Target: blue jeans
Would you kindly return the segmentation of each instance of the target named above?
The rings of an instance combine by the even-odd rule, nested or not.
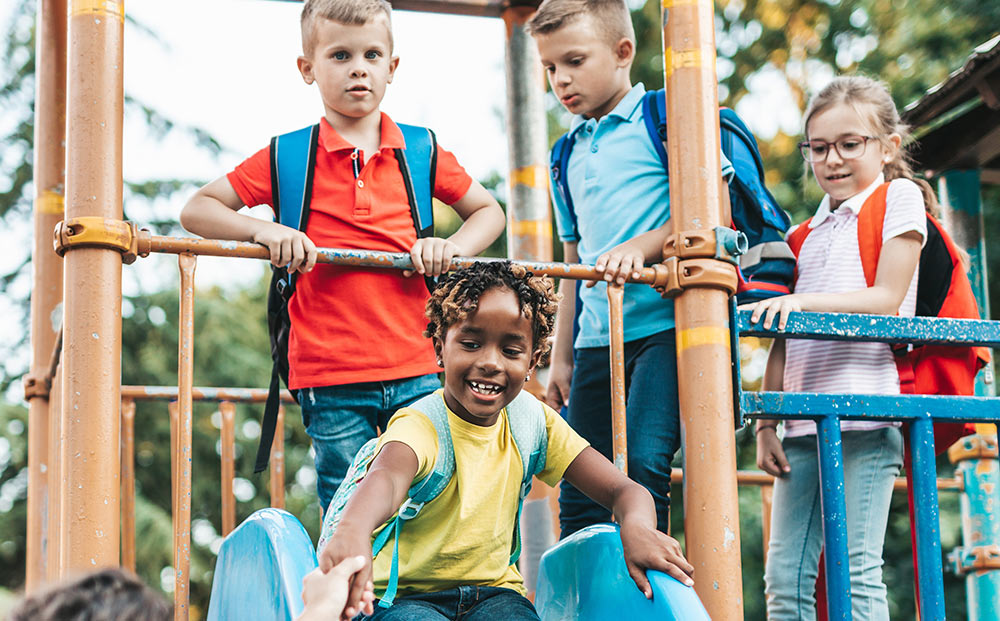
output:
[[[436,373],[397,380],[368,382],[313,388],[300,389],[299,396],[304,425],[313,442],[317,475],[317,488],[321,509],[325,511],[359,449],[366,442],[377,435],[377,430],[384,430],[391,416],[399,409],[440,388],[440,382]]]
[[[360,617],[365,621],[496,621],[502,620],[519,621],[538,621],[539,618],[531,602],[514,590],[501,587],[462,586],[453,589],[398,598],[389,609],[379,608],[376,603],[375,612],[372,616]]]
[[[784,439],[782,444],[792,471],[775,480],[770,540],[765,571],[765,579],[768,620],[773,621],[788,619],[815,621],[815,586],[823,538],[816,435]],[[893,485],[902,465],[902,434],[897,427],[863,431],[849,431],[842,434],[847,531],[852,601],[852,619],[888,621],[889,615],[885,586],[882,581],[882,553]]]
[[[670,480],[670,463],[679,446],[680,436],[675,339],[676,332],[672,329],[625,343],[625,362],[628,476],[647,488],[653,496],[657,515],[657,528],[664,532],[669,530]],[[612,460],[612,436],[609,347],[575,349],[567,422],[601,454]],[[560,509],[561,537],[565,537],[589,525],[610,521],[611,515],[607,509],[593,501],[567,482],[563,480],[559,499]]]

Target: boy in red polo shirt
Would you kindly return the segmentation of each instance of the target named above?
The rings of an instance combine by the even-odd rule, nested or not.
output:
[[[506,216],[492,196],[466,173],[451,153],[438,147],[434,196],[452,207],[465,222],[451,238],[417,238],[402,174],[392,149],[405,146],[400,128],[378,108],[399,61],[392,53],[391,5],[384,0],[306,0],[301,17],[303,52],[297,64],[305,83],[318,85],[325,111],[320,127],[310,212],[305,232],[238,213],[243,206],[272,205],[269,147],[260,150],[228,174],[202,187],[182,209],[181,225],[203,237],[256,242],[269,248],[273,265],[298,272],[295,291],[288,304],[291,327],[288,349],[290,390],[298,391],[304,422],[315,447],[320,505],[325,510],[359,447],[387,425],[392,413],[440,387],[434,350],[422,335],[426,322],[423,312],[428,295],[424,279],[395,271],[316,264],[317,246],[410,253],[417,274],[435,276],[446,271],[452,256],[476,256],[503,232]]]

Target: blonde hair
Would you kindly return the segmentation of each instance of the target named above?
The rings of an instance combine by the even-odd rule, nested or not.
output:
[[[901,137],[901,147],[894,149],[894,158],[883,166],[886,181],[902,178],[915,182],[922,191],[927,212],[937,216],[937,201],[933,189],[925,180],[916,178],[907,149],[911,140],[908,126],[902,122],[886,83],[864,76],[842,76],[836,78],[811,99],[804,116],[804,133],[808,139],[808,125],[813,116],[837,104],[847,104],[864,120],[868,123],[878,141],[891,149],[894,145],[889,140],[889,135],[896,134]]]
[[[304,4],[300,19],[303,51],[306,56],[312,55],[314,44],[314,34],[317,19],[325,19],[348,25],[363,25],[371,21],[379,15],[384,14],[389,24],[389,30],[390,50],[393,44],[391,25],[391,4],[386,0],[306,0]]]
[[[530,35],[543,35],[552,33],[571,23],[583,15],[590,15],[598,32],[611,46],[625,37],[635,44],[636,40],[630,13],[623,0],[544,0],[526,25],[526,29]]]

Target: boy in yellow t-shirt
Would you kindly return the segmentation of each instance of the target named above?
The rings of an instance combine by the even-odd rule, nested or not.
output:
[[[347,557],[362,555],[369,563],[353,577],[344,614],[348,618],[362,611],[370,621],[398,619],[538,620],[532,604],[525,598],[521,575],[510,562],[522,475],[521,458],[512,437],[506,406],[518,396],[527,378],[546,353],[558,302],[551,281],[506,262],[489,262],[446,274],[427,304],[427,336],[431,337],[445,375],[444,388],[437,393],[445,403],[454,448],[455,472],[443,491],[402,528],[399,538],[399,598],[390,608],[374,608],[362,595],[373,581],[376,594],[386,591],[393,544],[371,564],[372,534],[389,520],[407,497],[410,486],[432,472],[439,447],[435,427],[423,413],[409,407],[398,411],[379,440],[372,464],[345,508],[339,525],[320,555],[320,568],[325,571]],[[552,486],[563,477],[612,511],[620,526],[626,564],[640,591],[651,597],[645,569],[661,570],[692,586],[691,568],[675,540],[657,530],[652,496],[644,488],[626,477],[581,438],[552,410],[544,405],[547,446],[545,467],[537,476]]]

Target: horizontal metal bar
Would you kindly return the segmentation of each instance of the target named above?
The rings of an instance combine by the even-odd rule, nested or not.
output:
[[[192,396],[194,400],[201,401],[263,402],[267,400],[268,389],[194,387]],[[122,398],[130,398],[138,401],[143,400],[176,400],[178,396],[178,386],[122,386],[121,392]],[[281,390],[281,402],[294,404],[295,402],[291,394],[286,390]]]
[[[744,486],[766,487],[774,484],[775,477],[762,471],[750,470],[737,470],[737,481],[739,485]],[[937,487],[939,491],[964,491],[964,479],[959,476],[948,478],[937,478]],[[677,485],[683,483],[683,469],[673,468],[671,472],[671,483]],[[894,482],[894,491],[906,491],[906,479],[901,477]]]
[[[148,251],[153,252],[173,254],[189,253],[199,255],[262,259],[269,259],[269,252],[267,248],[255,243],[192,238],[181,238],[158,236],[150,236],[148,240]],[[353,249],[319,248],[319,262],[345,266],[399,269],[412,269],[410,254]],[[580,280],[602,280],[604,275],[590,265],[552,262],[511,261],[538,275],[543,274],[556,278]],[[503,261],[507,259],[476,257],[455,257],[450,264],[452,268],[466,267],[475,263]],[[656,271],[649,266],[641,270],[639,278],[629,278],[627,282],[653,285],[656,280]]]
[[[937,421],[1000,422],[1000,397],[967,397],[928,395],[852,395],[772,392],[743,392],[741,401],[744,415],[750,417],[814,420],[831,416],[844,420],[865,420],[904,421],[929,418]]]
[[[776,329],[777,321],[773,322],[771,330],[765,330],[760,321],[755,325],[750,322],[751,311],[743,310],[738,312],[738,325],[741,336],[804,338],[841,341],[896,342],[919,344],[954,345],[980,345],[1000,348],[1000,321],[948,319],[921,317],[904,317],[881,315],[799,312],[790,313],[785,329],[780,331]]]

